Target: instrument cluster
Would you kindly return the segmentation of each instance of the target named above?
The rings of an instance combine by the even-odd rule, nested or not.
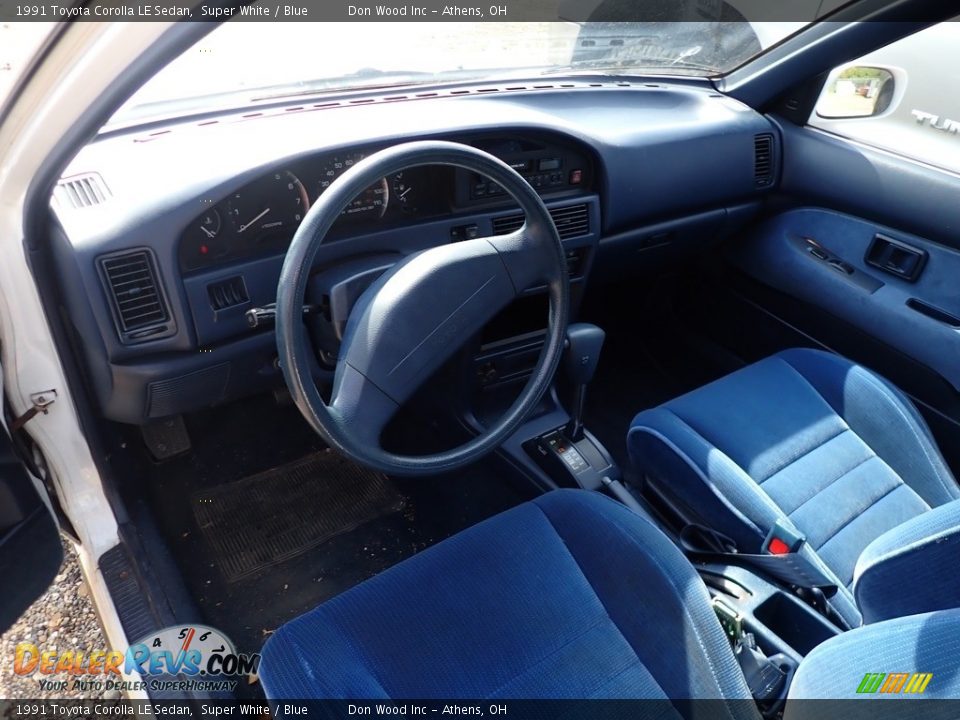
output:
[[[364,158],[368,153],[350,152],[278,168],[241,188],[222,201],[206,209],[186,228],[181,237],[179,256],[182,271],[191,271],[251,256],[281,251],[286,248],[309,208],[338,177]],[[448,209],[452,201],[453,169],[439,166],[422,166],[407,169],[392,176],[381,178],[350,202],[331,231],[331,240],[353,231],[374,230],[386,220],[392,225],[434,215]]]
[[[367,151],[352,150],[318,156],[281,165],[242,187],[223,200],[204,208],[181,233],[179,255],[180,271],[187,273],[258,256],[284,252],[310,207],[335,180],[378,148]],[[514,205],[514,201],[497,184],[465,169],[438,165],[415,166],[378,180],[353,199],[345,208],[327,236],[330,241],[376,231],[390,229],[482,208]],[[593,165],[586,151],[572,143],[537,137],[478,137],[470,143],[496,156],[519,172],[541,195],[555,197],[588,191],[593,182]]]

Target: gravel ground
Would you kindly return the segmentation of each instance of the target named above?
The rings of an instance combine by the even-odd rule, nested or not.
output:
[[[90,692],[41,690],[38,681],[43,676],[39,674],[19,676],[12,671],[16,644],[27,642],[37,645],[40,651],[80,650],[86,653],[95,649],[105,649],[105,641],[74,551],[70,543],[64,542],[64,563],[49,590],[29,608],[14,626],[0,637],[0,699],[101,699],[104,695],[103,691]],[[61,675],[58,679],[70,677]]]

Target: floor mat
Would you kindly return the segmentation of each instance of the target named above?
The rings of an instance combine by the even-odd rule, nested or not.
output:
[[[149,503],[203,622],[225,632],[243,652],[259,652],[265,640],[277,627],[453,534],[533,497],[533,490],[526,484],[512,482],[516,474],[493,458],[450,473],[426,477],[390,477],[386,482],[403,499],[402,511],[382,514],[348,531],[341,532],[305,551],[229,582],[221,568],[222,554],[198,523],[196,500],[216,496],[217,490],[277,467],[290,468],[325,451],[324,444],[294,406],[278,405],[267,394],[185,417],[194,450],[163,462],[148,462],[128,477],[137,478],[136,493],[146,491],[145,501]],[[397,426],[416,438],[439,437],[441,431],[401,417]],[[258,697],[259,686],[241,683],[236,691],[243,697]],[[248,497],[245,504],[256,511],[257,521],[274,513],[258,507],[258,502]],[[410,441],[401,448],[415,454],[436,451]],[[131,431],[127,441],[131,447],[143,443],[139,431]],[[224,532],[239,535],[245,532],[243,524]],[[353,486],[341,486],[344,492],[353,493]],[[317,505],[313,498],[303,506]],[[148,478],[145,488],[139,478]]]
[[[379,517],[402,510],[403,499],[386,476],[357,465],[333,452],[321,451],[299,461],[237,481],[198,492],[193,497],[193,509],[196,522],[216,557],[217,563],[226,580],[233,582],[310,550],[338,535],[348,532]]]

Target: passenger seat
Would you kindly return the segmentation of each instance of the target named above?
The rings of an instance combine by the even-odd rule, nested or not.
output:
[[[960,606],[960,576],[954,570],[960,554],[960,490],[917,410],[899,390],[878,375],[837,355],[810,349],[788,349],[634,417],[626,441],[632,460],[657,492],[690,524],[706,526],[732,539],[740,553],[768,552],[777,532],[799,540],[796,549],[803,558],[840,588],[830,603],[851,627],[885,618]]]

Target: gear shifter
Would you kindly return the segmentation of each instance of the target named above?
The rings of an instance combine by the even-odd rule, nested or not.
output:
[[[592,324],[579,323],[568,326],[564,355],[562,361],[565,373],[574,387],[573,402],[569,409],[570,420],[565,427],[554,427],[547,432],[526,442],[523,446],[546,473],[554,485],[560,487],[578,487],[589,490],[606,490],[632,508],[637,502],[620,482],[621,473],[610,454],[597,439],[584,428],[583,418],[587,384],[594,378],[605,336],[604,331]]]
[[[563,360],[565,372],[575,388],[573,402],[570,412],[571,419],[564,433],[571,441],[577,442],[583,438],[583,415],[587,386],[594,377],[605,336],[604,331],[596,325],[585,323],[575,323],[568,326],[565,353]]]

